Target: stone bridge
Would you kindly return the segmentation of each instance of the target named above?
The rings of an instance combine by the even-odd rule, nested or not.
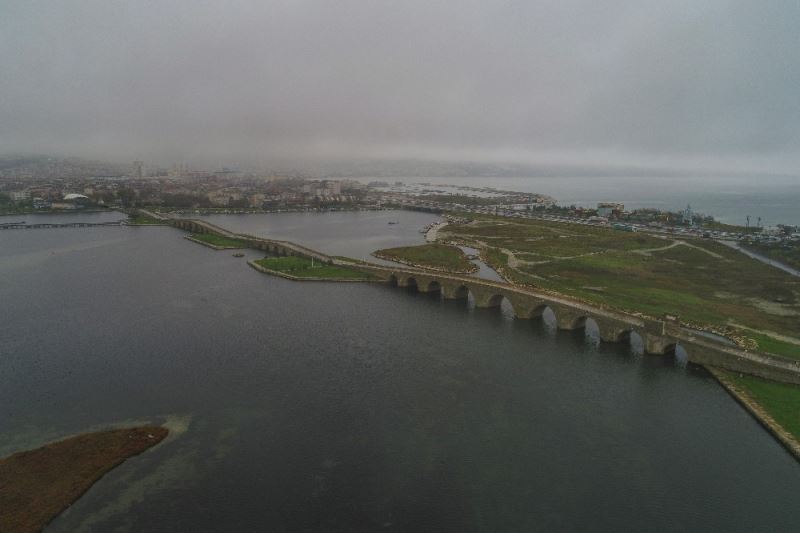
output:
[[[210,233],[247,242],[246,246],[276,255],[290,255],[311,258],[324,263],[341,265],[369,272],[383,280],[399,287],[413,288],[423,293],[438,293],[445,299],[466,299],[471,296],[477,308],[499,307],[505,299],[518,319],[531,319],[539,317],[549,308],[555,316],[558,329],[575,330],[585,328],[587,322],[592,321],[597,325],[601,342],[627,342],[634,333],[640,336],[647,354],[673,354],[679,346],[685,350],[689,362],[751,374],[777,381],[800,384],[800,362],[760,352],[752,352],[701,336],[692,330],[681,327],[678,317],[665,316],[660,319],[645,317],[592,305],[542,291],[471,277],[412,268],[398,268],[340,260],[291,242],[234,233],[203,220],[157,217],[178,228],[195,233]]]
[[[205,221],[196,219],[171,218],[166,220],[173,226],[194,233],[208,233],[239,240],[244,241],[248,247],[279,256],[300,256],[329,264],[334,262],[333,258],[327,255],[288,241],[270,239],[244,234],[235,233]]]
[[[666,315],[659,319],[635,315],[580,302],[545,292],[477,278],[408,268],[398,268],[359,264],[349,266],[367,271],[398,287],[413,288],[422,293],[438,293],[445,299],[466,299],[471,296],[477,308],[499,307],[505,299],[510,305],[517,319],[531,319],[540,317],[549,308],[555,316],[557,327],[562,330],[584,329],[590,320],[598,327],[601,342],[627,342],[634,333],[641,337],[645,352],[659,355],[675,353],[679,345],[685,352],[689,362],[743,372],[778,381],[800,384],[800,362],[758,352],[750,352],[698,334],[693,330],[681,327],[679,318]],[[346,264],[336,260],[336,264]]]

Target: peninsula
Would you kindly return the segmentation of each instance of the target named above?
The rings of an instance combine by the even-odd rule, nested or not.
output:
[[[31,450],[19,452],[0,460],[0,532],[9,533],[39,531],[48,523],[76,500],[104,475],[130,457],[137,455],[162,441],[168,435],[168,430],[160,426],[144,426],[103,431],[78,435]]]

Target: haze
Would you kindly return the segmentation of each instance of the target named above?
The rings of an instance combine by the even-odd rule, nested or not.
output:
[[[639,165],[659,168],[793,173],[798,162],[800,62],[800,4],[795,1],[746,2],[698,1],[535,2],[529,1],[328,1],[124,2],[103,0],[62,2],[0,1],[0,152],[52,153],[131,160],[262,163],[272,158],[414,158],[608,166]]]

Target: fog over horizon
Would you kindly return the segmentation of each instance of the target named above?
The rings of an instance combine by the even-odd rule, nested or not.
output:
[[[266,164],[273,160],[336,159],[412,159],[598,167],[636,167],[689,171],[796,174],[800,158],[800,33],[800,3],[780,0],[763,3],[739,1],[496,1],[334,1],[272,0],[116,2],[94,0],[55,2],[0,0],[0,153],[52,153],[124,161]]]

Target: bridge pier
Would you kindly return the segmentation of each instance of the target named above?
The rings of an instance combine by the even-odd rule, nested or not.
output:
[[[573,330],[582,328],[585,324],[586,318],[585,314],[579,311],[572,310],[562,306],[551,307],[556,315],[557,328],[563,330]]]
[[[664,355],[668,347],[675,344],[675,341],[662,336],[648,333],[644,337],[644,350],[647,354],[656,355]]]
[[[598,325],[600,339],[604,342],[616,343],[622,340],[626,332],[630,331],[630,326],[624,323],[618,323],[609,319],[593,317]]]
[[[526,320],[541,317],[547,306],[546,302],[529,297],[522,297],[513,294],[509,295],[507,293],[506,297],[511,304],[514,310],[516,318]]]
[[[441,289],[442,294],[444,299],[454,300],[459,299],[467,299],[469,294],[469,289],[465,286],[460,284],[448,283],[440,281]]]
[[[432,278],[424,277],[416,277],[417,283],[417,289],[419,292],[432,294],[435,293],[439,293],[441,289],[441,286],[437,279]]]
[[[470,290],[473,295],[476,308],[491,308],[501,306],[503,295],[491,289],[479,289],[473,286]]]
[[[417,286],[416,280],[412,277],[405,277],[401,276],[397,278],[397,286],[401,288],[406,288],[413,287]]]

